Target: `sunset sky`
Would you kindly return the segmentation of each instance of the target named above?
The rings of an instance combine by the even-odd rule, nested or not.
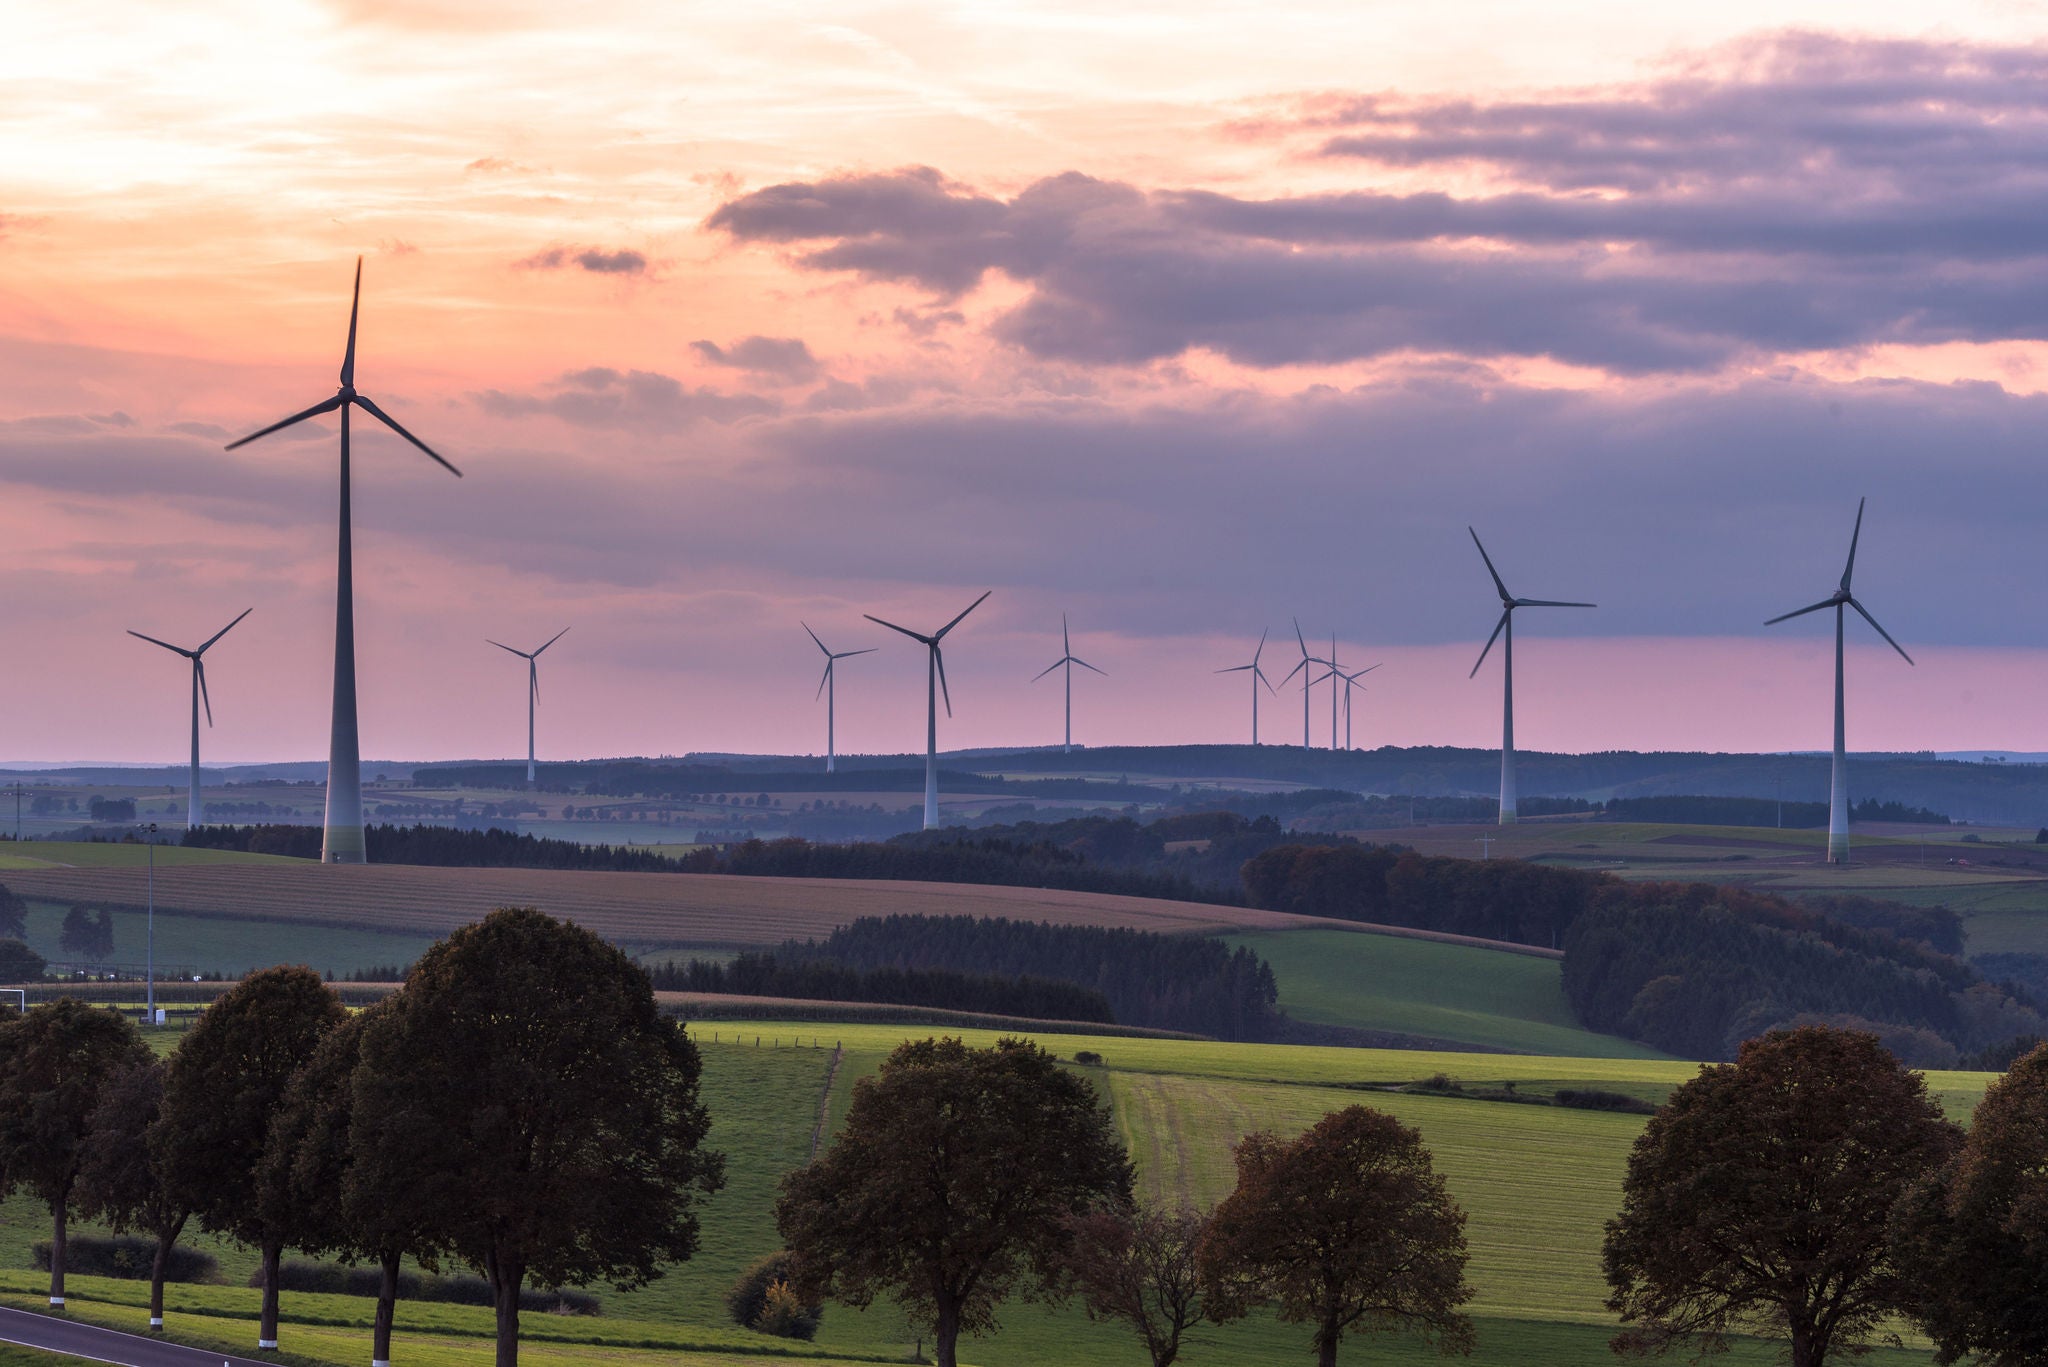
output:
[[[365,258],[358,386],[465,471],[460,482],[384,433],[356,426],[357,602],[364,755],[395,760],[507,755],[524,748],[524,668],[483,638],[529,647],[573,626],[542,662],[542,757],[823,748],[817,653],[799,618],[836,650],[878,646],[840,674],[842,751],[922,746],[922,654],[860,614],[933,629],[987,588],[995,594],[950,640],[951,746],[1056,742],[1060,613],[1101,677],[1076,678],[1076,739],[1106,744],[1246,739],[1244,663],[1263,629],[1276,683],[1296,657],[1291,619],[1348,665],[1382,661],[1353,723],[1357,744],[1497,744],[1498,661],[1465,678],[1498,610],[1469,523],[1518,594],[1599,602],[1518,621],[1518,737],[1525,749],[1824,749],[1830,738],[1829,618],[1760,625],[1833,591],[1860,495],[1870,498],[1855,589],[1918,666],[1851,621],[1851,749],[2048,748],[2048,614],[2048,3],[1432,3],[537,4],[525,0],[155,5],[84,2],[10,14],[0,83],[0,761],[176,761],[185,755],[185,666],[124,629],[195,645],[247,606],[256,611],[209,656],[215,762],[324,757],[333,624],[335,429],[315,422],[230,453],[223,443],[333,393],[355,256]],[[1300,740],[1299,695],[1267,700],[1263,738]]]

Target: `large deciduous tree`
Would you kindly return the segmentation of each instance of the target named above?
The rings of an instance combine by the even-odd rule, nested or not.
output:
[[[271,1122],[293,1078],[325,1037],[347,1014],[336,994],[309,968],[280,966],[250,974],[206,1009],[170,1061],[160,1124],[153,1133],[153,1157],[173,1199],[189,1205],[209,1232],[227,1235],[261,1252],[263,1289],[259,1347],[276,1348],[278,1332],[278,1269],[283,1249],[299,1236],[297,1213],[259,1198],[259,1178]]]
[[[1031,1042],[1005,1038],[989,1049],[975,1049],[949,1038],[908,1042],[896,1048],[875,1076],[857,1082],[845,1128],[824,1156],[786,1178],[776,1208],[777,1225],[797,1258],[803,1288],[863,1306],[886,1294],[934,1334],[938,1367],[955,1367],[959,1334],[993,1329],[995,1307],[1012,1292],[1041,1293],[1055,1288],[1070,1238],[1067,1219],[1105,1201],[1129,1201],[1131,1164],[1093,1087]]]
[[[1209,1218],[1193,1209],[1113,1205],[1100,1206],[1068,1221],[1071,1243],[1065,1263],[1091,1319],[1120,1321],[1132,1328],[1143,1342],[1154,1367],[1169,1367],[1177,1361],[1189,1330],[1206,1317],[1204,1290],[1197,1252]]]
[[[1936,1344],[1938,1362],[1951,1363],[1973,1354],[1982,1367],[2027,1367],[2048,1361],[2048,1044],[2020,1058],[1987,1090],[1959,1153],[1939,1174],[1908,1197],[1897,1219],[1911,1283],[1920,1293],[1914,1313]]]
[[[107,1222],[118,1234],[138,1229],[156,1240],[151,1267],[150,1325],[153,1331],[163,1328],[163,1288],[170,1255],[191,1216],[191,1208],[165,1183],[154,1159],[167,1071],[163,1062],[146,1054],[110,1078],[91,1117],[77,1195],[79,1214]]]
[[[1869,1346],[1888,1317],[1912,1304],[1890,1229],[1900,1198],[1948,1158],[1962,1137],[1929,1095],[1923,1077],[1904,1068],[1871,1035],[1823,1027],[1769,1033],[1744,1044],[1735,1063],[1705,1067],[1652,1118],[1630,1155],[1619,1216],[1608,1222],[1603,1257],[1613,1308],[1628,1327],[1614,1341],[1618,1351],[1659,1351],[1681,1342],[1716,1351],[1732,1329],[1788,1339],[1792,1367],[1816,1367]]]
[[[529,1279],[544,1287],[604,1280],[623,1290],[645,1284],[697,1249],[699,1200],[722,1185],[723,1157],[701,1148],[710,1121],[699,1100],[700,1056],[680,1023],[661,1017],[646,973],[614,947],[584,930],[526,907],[501,910],[433,945],[416,963],[405,986],[364,1030],[351,1114],[351,1208],[382,1203],[392,1219],[413,1219],[433,1244],[479,1269],[494,1288],[498,1367],[517,1364],[520,1292]]]
[[[1329,1114],[1292,1142],[1264,1132],[1249,1135],[1235,1148],[1238,1186],[1215,1211],[1199,1254],[1213,1315],[1225,1319],[1244,1315],[1254,1304],[1273,1303],[1284,1321],[1314,1325],[1313,1343],[1320,1367],[1334,1367],[1339,1345],[1348,1334],[1402,1330],[1419,1334],[1446,1353],[1470,1353],[1474,1338],[1472,1323],[1458,1308],[1472,1295],[1465,1277],[1464,1214],[1452,1199],[1417,1131],[1372,1108],[1354,1106]]]
[[[94,1112],[111,1077],[149,1056],[136,1028],[119,1014],[64,998],[0,1022],[0,1197],[25,1186],[50,1208],[53,1224],[49,1301],[52,1306],[64,1305],[68,1222]]]

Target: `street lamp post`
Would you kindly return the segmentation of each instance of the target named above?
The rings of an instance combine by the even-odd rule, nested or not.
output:
[[[154,889],[153,870],[157,823],[150,823],[147,828],[149,841],[147,850],[148,880],[146,923],[146,979],[146,1024],[153,1029],[158,1022],[154,994],[154,953],[153,919]]]

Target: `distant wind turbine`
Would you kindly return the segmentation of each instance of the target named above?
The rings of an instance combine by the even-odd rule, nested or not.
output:
[[[1106,676],[1106,672],[1072,655],[1066,615],[1062,614],[1063,656],[1032,679],[1033,683],[1065,665],[1065,738],[1064,753],[1070,754],[1072,749],[1071,728],[1071,667],[1077,665]]]
[[[938,825],[936,750],[936,721],[940,695],[944,694],[947,716],[951,716],[949,691],[946,686],[941,645],[942,639],[993,592],[985,591],[982,595],[942,628],[928,636],[865,613],[867,619],[923,643],[928,649],[928,733],[924,817],[924,828],[931,829]]]
[[[1270,693],[1275,691],[1260,667],[1259,662],[1268,633],[1264,630],[1252,661],[1248,664],[1216,670],[1215,673],[1246,672],[1251,673],[1252,721],[1252,738],[1251,743],[1255,746],[1259,744],[1258,720],[1259,706],[1258,686],[1263,683]]]
[[[1504,642],[1502,766],[1498,821],[1503,825],[1517,822],[1517,797],[1514,758],[1512,655],[1512,613],[1516,608],[1544,606],[1592,608],[1596,604],[1517,598],[1509,593],[1474,530],[1467,528],[1480,552],[1499,595],[1502,611],[1495,628],[1468,678],[1475,676],[1495,641],[1505,635]]]
[[[810,637],[827,658],[818,693],[826,696],[828,707],[828,738],[827,773],[835,773],[835,752],[836,662],[841,659],[874,652],[877,648],[864,648],[860,650],[835,653],[829,650],[807,625],[800,622]]]
[[[1912,666],[1912,659],[1852,594],[1851,584],[1865,501],[1860,499],[1847,562],[1838,587],[1828,599],[1769,620],[1768,625],[1832,607],[1835,613],[1835,681],[1834,736],[1827,861],[1838,865],[1849,862],[1848,798],[1846,788],[1844,679],[1844,608],[1853,608]]]
[[[1344,747],[1347,752],[1352,749],[1352,693],[1354,689],[1364,692],[1364,686],[1357,680],[1381,666],[1377,664],[1348,674],[1335,668],[1318,681],[1333,680],[1333,691],[1338,681],[1342,683],[1343,691]]]
[[[537,657],[562,637],[571,628],[565,627],[553,637],[531,652],[524,652],[487,638],[487,642],[527,661],[529,668],[529,753],[526,780],[529,787],[536,784],[535,739],[535,714],[538,696],[537,667]]]
[[[230,450],[313,417],[338,410],[340,417],[340,482],[336,629],[328,780],[322,851],[322,862],[358,864],[367,862],[363,829],[354,640],[351,508],[350,409],[358,406],[459,478],[461,472],[356,389],[353,382],[362,261],[358,256],[347,342],[336,395],[227,445]]]
[[[187,816],[187,829],[198,829],[204,822],[201,789],[199,716],[203,702],[208,728],[213,725],[203,663],[203,654],[254,609],[246,609],[240,615],[198,647],[188,650],[131,629],[128,634],[166,649],[189,660],[192,666],[191,753]]]
[[[1297,619],[1293,619],[1301,658],[1298,664],[1282,680],[1283,685],[1293,678],[1296,673],[1303,674],[1304,724],[1304,750],[1311,748],[1310,729],[1310,695],[1313,685],[1309,668],[1313,664],[1321,664],[1328,668],[1331,662],[1309,654]]]

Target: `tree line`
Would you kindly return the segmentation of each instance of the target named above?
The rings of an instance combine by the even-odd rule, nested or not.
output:
[[[282,1255],[288,1247],[376,1266],[381,1274],[372,1358],[388,1362],[401,1262],[464,1264],[489,1281],[496,1317],[498,1367],[516,1365],[522,1291],[603,1281],[627,1290],[696,1250],[699,1201],[722,1185],[722,1157],[701,1147],[710,1121],[698,1099],[700,1056],[680,1024],[661,1017],[645,972],[596,936],[530,909],[505,909],[458,931],[425,952],[398,993],[354,1015],[311,969],[280,967],[249,975],[207,1009],[166,1062],[157,1059],[125,1016],[65,998],[0,1023],[0,1196],[26,1187],[52,1212],[50,1304],[64,1305],[69,1220],[81,1215],[154,1240],[150,1325],[162,1329],[165,1264],[189,1222],[259,1252],[263,1293],[258,1347],[277,1348]]]
[[[973,973],[941,968],[858,967],[827,959],[809,959],[770,953],[743,953],[728,963],[693,958],[680,964],[670,961],[649,970],[656,990],[903,1005],[1070,1022],[1117,1023],[1110,1003],[1100,991],[1043,977]]]
[[[515,833],[496,828],[478,830],[418,823],[409,827],[380,823],[365,827],[366,852],[371,862],[450,867],[495,867],[652,872],[679,872],[676,858],[641,847],[582,844],[575,841]],[[185,846],[318,859],[323,831],[317,826],[294,825],[208,826],[186,831],[181,843]]]

